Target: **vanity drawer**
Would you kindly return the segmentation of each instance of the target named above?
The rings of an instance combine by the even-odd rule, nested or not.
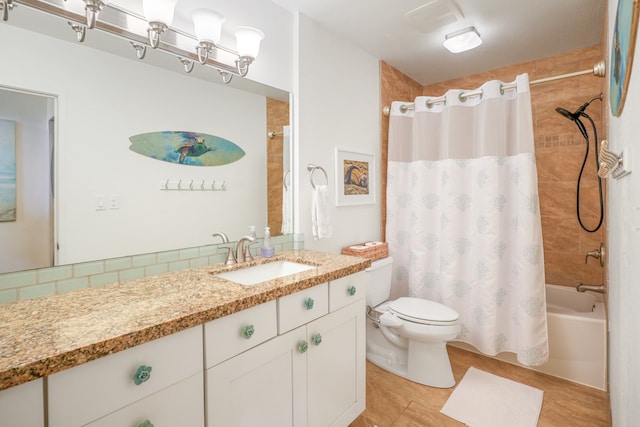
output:
[[[328,283],[324,283],[280,298],[278,299],[278,333],[282,334],[309,322],[328,313]]]
[[[87,427],[111,427],[118,426],[145,427],[153,425],[157,427],[166,426],[177,426],[204,427],[203,373],[202,372],[191,377],[110,414],[87,425]]]
[[[366,290],[365,282],[366,272],[361,272],[333,280],[329,284],[329,309],[331,312],[364,298]]]
[[[215,320],[205,324],[204,328],[205,338],[205,355],[207,368],[214,366],[277,335],[276,301],[274,300]]]
[[[203,369],[202,327],[199,326],[113,354],[47,377],[48,391],[49,427],[59,427],[80,426],[97,419],[202,371]]]

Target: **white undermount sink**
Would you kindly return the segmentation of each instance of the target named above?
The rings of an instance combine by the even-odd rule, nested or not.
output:
[[[227,272],[216,274],[216,276],[242,285],[248,286],[283,277],[316,268],[315,266],[288,261],[276,261],[257,265]]]

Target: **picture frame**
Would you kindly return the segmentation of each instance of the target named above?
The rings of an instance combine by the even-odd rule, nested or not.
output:
[[[637,31],[639,6],[640,0],[619,0],[618,2],[611,49],[611,66],[609,80],[609,98],[611,111],[614,116],[620,116],[624,106],[630,78]]]
[[[363,152],[341,147],[336,147],[335,156],[336,165],[335,169],[336,173],[336,206],[346,206],[374,204],[376,200],[376,167],[374,154]]]

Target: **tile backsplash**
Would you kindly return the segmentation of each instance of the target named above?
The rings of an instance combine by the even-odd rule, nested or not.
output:
[[[227,252],[224,248],[232,243],[203,246],[102,260],[1,274],[0,279],[0,304],[57,294],[79,289],[93,287],[190,268],[225,262]],[[271,237],[277,252],[294,249],[302,249],[304,245],[303,236],[286,235]],[[255,256],[259,253],[260,243],[251,246]]]

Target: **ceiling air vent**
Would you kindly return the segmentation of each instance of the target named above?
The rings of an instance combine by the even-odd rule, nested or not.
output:
[[[404,16],[406,21],[414,28],[423,33],[429,33],[447,25],[460,21],[464,18],[462,11],[453,0],[433,0],[408,12]]]

